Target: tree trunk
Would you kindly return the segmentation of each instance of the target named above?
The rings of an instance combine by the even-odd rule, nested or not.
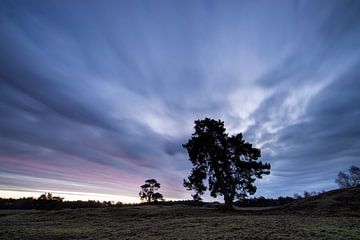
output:
[[[224,201],[225,203],[224,208],[227,209],[232,210],[233,208],[233,204],[232,206],[233,202],[233,198],[231,198],[231,196],[224,195]]]

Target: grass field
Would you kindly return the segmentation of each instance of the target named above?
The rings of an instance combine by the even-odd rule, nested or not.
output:
[[[19,210],[0,210],[0,239],[137,239],[272,239],[360,239],[360,218],[355,216],[310,216],[299,214],[284,213],[273,211],[258,211],[250,213],[249,211],[227,211],[216,209],[178,205],[174,206],[146,206],[94,209],[70,209],[54,211]]]

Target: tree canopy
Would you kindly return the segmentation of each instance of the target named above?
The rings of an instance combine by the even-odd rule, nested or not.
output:
[[[335,181],[339,186],[340,188],[344,188],[356,186],[360,186],[360,168],[354,165],[349,168],[349,174],[345,173],[341,171],[339,172],[337,177],[335,180]]]
[[[163,201],[163,195],[160,193],[156,192],[160,187],[160,183],[156,182],[158,181],[154,179],[150,179],[146,180],[144,185],[141,186],[141,190],[139,193],[139,194],[141,201],[145,201],[149,203],[152,202]]]
[[[44,200],[57,201],[61,201],[59,202],[63,201],[64,198],[62,197],[57,196],[53,196],[52,193],[48,192],[49,193],[45,193],[41,195],[38,199],[39,200]]]
[[[205,191],[209,189],[211,197],[223,196],[226,205],[232,205],[234,198],[239,199],[243,199],[250,194],[254,194],[257,188],[254,184],[256,178],[262,178],[262,175],[270,173],[270,164],[266,163],[264,164],[258,160],[261,155],[260,149],[255,148],[249,143],[244,140],[241,133],[229,136],[225,129],[223,121],[206,118],[204,119],[195,121],[195,131],[192,136],[183,147],[187,150],[189,158],[193,166],[191,173],[184,181],[184,186],[189,190],[194,190],[195,194],[192,195],[195,200],[200,200]],[[208,184],[203,183],[208,179]]]

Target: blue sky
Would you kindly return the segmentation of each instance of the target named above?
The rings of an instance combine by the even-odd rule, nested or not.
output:
[[[73,199],[82,198],[115,199],[125,201],[137,201],[139,187],[147,178],[156,178],[162,184],[161,191],[167,199],[188,199],[191,195],[182,186],[182,180],[190,173],[191,165],[182,146],[192,134],[194,120],[206,117],[222,119],[230,133],[243,132],[246,139],[262,149],[262,161],[272,163],[271,175],[257,181],[258,189],[257,195],[272,197],[291,195],[296,192],[329,190],[336,187],[334,180],[338,171],[347,169],[351,164],[360,165],[360,3],[355,1],[105,1],[0,1],[0,193],[4,196],[14,196],[51,191]]]

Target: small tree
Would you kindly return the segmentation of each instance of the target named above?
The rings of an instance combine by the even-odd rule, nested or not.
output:
[[[154,191],[157,191],[160,187],[160,183],[159,183],[154,179],[150,179],[146,180],[144,185],[141,186],[141,190],[139,193],[139,194],[141,201],[145,201],[149,203],[152,202],[163,201],[163,195],[157,192]]]
[[[354,165],[349,168],[349,174],[345,173],[341,171],[339,172],[337,177],[335,180],[335,181],[339,186],[340,188],[344,188],[356,186],[360,186],[360,168]]]
[[[231,208],[234,198],[241,199],[245,198],[249,194],[253,194],[257,191],[254,182],[257,178],[262,178],[262,174],[270,174],[270,164],[264,164],[258,160],[261,155],[260,150],[254,147],[249,143],[244,140],[241,133],[230,136],[225,132],[224,122],[220,120],[215,120],[206,118],[202,120],[195,121],[195,131],[192,136],[183,147],[187,149],[189,159],[193,165],[192,171],[188,179],[184,180],[184,186],[189,190],[194,190],[196,194],[192,195],[195,200],[201,200],[201,197],[208,188],[210,191],[210,195],[215,198],[219,195],[224,197],[225,205]],[[208,186],[203,182],[208,179]]]
[[[62,202],[64,198],[57,196],[53,196],[52,193],[48,192],[49,193],[45,193],[41,195],[38,199],[39,200],[54,201]]]

